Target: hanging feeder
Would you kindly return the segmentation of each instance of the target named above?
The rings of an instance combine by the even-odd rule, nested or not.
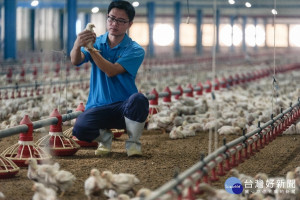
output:
[[[153,115],[158,113],[159,111],[158,101],[159,95],[155,88],[152,88],[154,89],[150,92],[150,96],[151,94],[155,96],[155,98],[150,100],[149,101],[149,115]]]
[[[50,125],[50,129],[49,134],[43,137],[36,142],[36,146],[37,145],[42,148],[49,151],[52,155],[57,156],[70,156],[74,154],[78,151],[80,147],[73,139],[68,137],[63,134],[62,129],[62,117],[60,113],[59,113],[57,109],[56,109],[51,113],[50,117],[57,117],[58,121],[59,122],[55,125]]]
[[[28,126],[28,130],[27,133],[20,133],[19,139],[18,143],[6,149],[1,155],[9,159],[14,162],[17,166],[22,167],[27,167],[28,165],[24,162],[30,158],[35,158],[39,162],[50,159],[52,157],[46,151],[34,144],[32,132],[33,132],[33,125],[28,115],[25,115],[21,122],[20,123],[21,125],[24,124]]]
[[[20,169],[14,162],[9,159],[5,158],[4,156],[0,155],[0,179],[12,178],[13,177],[20,171]]]
[[[169,87],[166,87],[164,90],[164,92],[168,94],[167,96],[163,97],[163,101],[162,103],[163,105],[168,107],[170,108],[172,104],[172,93]]]

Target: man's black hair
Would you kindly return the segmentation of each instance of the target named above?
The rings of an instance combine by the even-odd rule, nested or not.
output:
[[[108,15],[111,10],[111,9],[116,8],[120,9],[125,10],[126,14],[127,13],[129,20],[129,21],[133,21],[133,20],[135,16],[135,10],[133,6],[132,6],[130,2],[126,1],[118,0],[120,1],[112,1],[109,6],[108,9]]]

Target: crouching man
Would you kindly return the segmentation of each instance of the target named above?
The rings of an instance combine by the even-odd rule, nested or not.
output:
[[[113,135],[110,129],[125,129],[129,137],[125,145],[128,156],[142,155],[140,140],[148,114],[149,106],[148,100],[143,94],[139,93],[135,84],[136,75],[140,66],[143,61],[145,53],[144,49],[130,38],[126,33],[133,23],[135,12],[134,8],[128,1],[112,1],[108,7],[106,28],[107,32],[97,38],[95,33],[89,30],[85,30],[78,34],[70,54],[72,64],[79,66],[83,63],[87,62],[91,62],[90,89],[87,103],[84,112],[78,116],[73,129],[73,135],[81,140],[90,142],[94,140],[98,142],[98,147],[94,154],[99,155],[105,155],[111,152],[111,147]],[[86,48],[90,42],[94,43],[94,49],[90,49]]]

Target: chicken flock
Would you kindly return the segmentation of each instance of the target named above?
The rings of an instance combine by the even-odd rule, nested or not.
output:
[[[210,93],[204,94],[195,98],[182,96],[181,98],[174,100],[171,105],[165,105],[161,102],[158,107],[159,113],[149,116],[147,127],[148,130],[153,130],[157,129],[168,133],[171,139],[180,139],[192,136],[200,132],[207,132],[210,130],[214,130],[220,135],[242,135],[244,129],[248,132],[250,132],[257,128],[258,121],[261,125],[271,120],[271,113],[275,116],[279,114],[281,108],[288,108],[291,101],[291,99],[297,99],[300,91],[296,89],[292,91],[288,91],[288,97],[282,96],[274,98],[272,99],[272,93],[262,89],[264,85],[251,86],[246,90],[242,87],[237,87],[233,90],[216,91],[214,101]],[[300,134],[300,123],[297,123],[290,126],[283,134]],[[273,106],[273,112],[271,109]]]
[[[236,169],[234,168],[229,171],[229,176],[238,178],[241,182],[243,189],[242,193],[238,194],[234,194],[230,193],[224,189],[218,189],[204,182],[194,186],[201,193],[198,198],[188,198],[186,188],[182,192],[183,198],[187,200],[197,199],[198,200],[281,200],[300,200],[300,166],[299,166],[286,173],[286,177],[270,177],[264,173],[258,173],[253,177],[249,175],[241,173]],[[100,172],[98,169],[94,168],[90,170],[90,174],[84,182],[83,189],[88,200],[98,199],[117,200],[141,200],[151,195],[152,191],[150,189],[143,187],[136,191],[135,188],[141,181],[133,174],[125,173],[119,173],[115,174],[108,170]],[[39,164],[36,159],[31,158],[27,160],[28,166],[27,177],[33,181],[32,190],[34,192],[32,200],[59,200],[72,186],[76,181],[76,177],[70,172],[60,169],[60,165],[58,163],[50,164],[49,163]],[[167,200],[178,199],[178,196],[173,196],[164,199]],[[5,195],[0,191],[0,199],[5,200]]]
[[[115,174],[108,170],[103,171],[101,174],[98,169],[94,168],[90,170],[90,175],[84,182],[83,188],[88,200],[104,198],[111,200],[127,200],[136,198],[137,199],[148,196],[151,192],[151,190],[147,188],[142,188],[137,191],[135,190],[135,186],[141,182],[134,174],[126,173],[121,173]],[[34,192],[32,200],[57,200],[64,196],[65,193],[68,192],[76,181],[75,175],[68,171],[61,169],[59,163],[56,162],[52,164],[50,160],[46,163],[39,163],[40,161],[34,158],[29,158],[26,162],[27,165],[28,163],[27,178],[33,181],[32,191]],[[0,200],[5,200],[5,195],[0,191]]]
[[[164,105],[160,98],[158,114],[149,116],[147,127],[148,130],[159,129],[169,134],[170,139],[181,139],[194,136],[201,132],[206,132],[213,129],[220,135],[234,134],[235,135],[241,135],[243,129],[250,131],[257,127],[258,122],[264,123],[270,120],[271,112],[275,115],[280,113],[280,108],[287,108],[292,100],[297,101],[300,90],[296,86],[296,81],[292,82],[279,74],[277,78],[280,85],[280,90],[274,91],[268,79],[249,84],[246,87],[242,85],[235,86],[233,89],[227,88],[222,91],[215,91],[214,96],[209,93],[193,98],[183,96],[178,100],[172,99],[172,104]],[[0,130],[18,125],[25,113],[30,115],[32,119],[39,119],[48,118],[53,109],[60,105],[68,110],[87,100],[88,90],[64,88],[63,95],[57,93],[40,97],[30,98],[11,99],[4,101],[0,101],[0,107],[5,109],[0,109]],[[105,171],[101,172],[97,169],[91,169],[90,175],[85,181],[83,186],[87,199],[91,200],[103,196],[110,200],[139,199],[146,197],[152,192],[145,187],[136,192],[134,187],[141,181],[134,175],[122,173],[114,174],[109,171]],[[76,177],[72,173],[61,169],[59,163],[49,164],[38,164],[37,160],[31,159],[28,162],[28,172],[27,177],[34,182],[32,189],[34,191],[33,200],[41,200],[46,199],[53,200],[58,199],[70,190],[73,184],[76,184]],[[295,196],[287,196],[293,194],[279,194],[265,193],[255,191],[251,194],[233,195],[227,197],[223,190],[214,188],[203,183],[199,187],[204,193],[205,197],[200,198],[211,200],[228,199],[232,200],[239,199],[243,200],[247,199],[258,200],[265,199],[288,200],[299,199],[300,168],[298,167],[289,173],[287,177],[283,177],[277,180],[295,179]],[[170,85],[171,88],[175,89],[177,85],[184,85],[184,83],[191,81],[184,78],[175,79],[173,78],[159,81],[155,85],[159,91],[163,91],[163,86]],[[300,124],[298,123],[289,127],[283,134],[300,134]],[[153,86],[153,82],[141,82],[139,86],[140,91],[149,91]],[[258,180],[272,180],[265,174],[259,174],[254,177],[246,177],[254,182]],[[232,170],[232,176],[236,176],[241,180],[245,179],[239,172]],[[0,200],[5,198],[5,194],[0,192]],[[298,72],[293,72],[294,77],[300,76]]]

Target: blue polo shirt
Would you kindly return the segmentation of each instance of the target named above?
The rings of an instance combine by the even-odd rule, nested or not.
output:
[[[113,63],[119,63],[126,71],[125,73],[119,74],[113,77],[109,77],[101,70],[97,67],[89,53],[82,47],[81,50],[85,55],[85,59],[82,63],[90,61],[92,65],[91,67],[90,84],[90,88],[88,100],[86,106],[86,110],[90,108],[103,106],[128,99],[134,93],[138,92],[137,88],[135,84],[135,80],[137,72],[144,58],[145,52],[141,46],[135,42],[126,34],[120,44],[111,49],[108,43],[108,31],[106,33],[97,37],[94,46],[96,49],[100,50],[100,54],[107,60]]]

